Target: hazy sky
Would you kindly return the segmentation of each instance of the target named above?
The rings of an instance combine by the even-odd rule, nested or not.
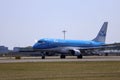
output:
[[[11,49],[16,46],[24,47],[28,46],[32,46],[35,42],[36,39],[47,38],[63,38],[63,35],[62,30],[66,30],[67,31],[66,36],[67,39],[74,39],[87,40],[91,40],[96,36],[104,21],[108,21],[108,30],[107,34],[106,43],[109,43],[120,42],[120,0],[0,0],[0,45],[4,45],[9,47],[9,49]]]

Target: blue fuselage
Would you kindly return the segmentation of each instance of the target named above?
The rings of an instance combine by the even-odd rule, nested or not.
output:
[[[77,40],[70,40],[56,39],[41,39],[36,43],[34,44],[33,48],[36,49],[48,49],[62,47],[82,47],[80,48],[85,47],[87,48],[88,47],[97,47],[105,44],[102,42],[89,41]]]

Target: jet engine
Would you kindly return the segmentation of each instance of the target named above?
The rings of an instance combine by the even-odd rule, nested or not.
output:
[[[81,55],[81,54],[80,50],[74,49],[75,50],[70,50],[70,52],[73,56],[77,56]]]
[[[70,54],[74,55],[72,56],[77,56],[78,59],[82,59],[83,57],[80,51],[81,50],[74,49],[72,50],[70,50]]]

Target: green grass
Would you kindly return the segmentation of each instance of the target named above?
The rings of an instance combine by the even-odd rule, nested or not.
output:
[[[46,62],[30,63],[1,63],[0,66],[0,80],[120,80],[120,62],[118,61],[108,61],[106,62]]]

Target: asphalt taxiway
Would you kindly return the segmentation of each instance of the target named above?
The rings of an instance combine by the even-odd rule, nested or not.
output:
[[[81,61],[120,61],[120,56],[84,56],[83,59],[78,59],[74,56],[67,56],[66,59],[60,59],[59,56],[53,56],[51,57],[46,57],[46,59],[41,59],[41,57],[21,57],[21,59],[16,59],[13,57],[0,57],[0,63],[11,63],[24,62],[69,62],[74,61],[72,62]]]

